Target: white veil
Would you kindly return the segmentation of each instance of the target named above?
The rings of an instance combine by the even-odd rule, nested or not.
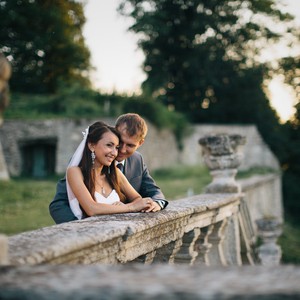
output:
[[[68,168],[74,166],[78,166],[82,158],[83,153],[87,139],[87,138],[89,131],[89,127],[87,127],[83,133],[82,131],[83,137],[83,139],[77,148],[70,161],[68,165]],[[70,207],[73,213],[78,219],[82,219],[83,214],[78,201],[75,196],[70,186],[69,185],[67,175],[66,176],[66,182],[68,198]]]

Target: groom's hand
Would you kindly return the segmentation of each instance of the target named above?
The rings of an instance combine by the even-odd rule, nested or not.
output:
[[[151,199],[152,198],[148,197],[147,200],[150,204],[149,208],[142,211],[143,212],[156,212],[161,210],[161,208],[159,204]]]

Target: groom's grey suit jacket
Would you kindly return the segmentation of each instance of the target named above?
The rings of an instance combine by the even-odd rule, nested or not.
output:
[[[168,204],[161,190],[156,184],[154,180],[150,175],[147,167],[144,162],[142,155],[138,152],[135,152],[133,155],[126,159],[125,165],[124,174],[130,183],[139,194],[143,197],[150,197],[154,200],[161,203],[164,209]],[[72,212],[70,208],[67,194],[66,183],[66,179],[64,178],[59,180],[57,184],[56,193],[54,198],[51,202],[49,206],[49,210],[52,217],[57,224],[72,221],[77,219]]]

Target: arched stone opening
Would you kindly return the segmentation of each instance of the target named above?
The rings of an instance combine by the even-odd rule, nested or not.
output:
[[[42,178],[56,174],[55,173],[56,149],[57,139],[35,139],[33,140],[29,140],[23,141],[19,143],[22,161],[22,168],[21,175],[29,177]]]

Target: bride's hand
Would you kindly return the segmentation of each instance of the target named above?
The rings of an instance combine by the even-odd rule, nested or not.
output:
[[[126,205],[124,203],[120,201],[115,201],[117,202],[112,203],[112,205]]]
[[[141,198],[139,199],[134,201],[128,204],[125,204],[129,207],[129,211],[132,212],[144,212],[151,207],[151,199],[149,198]]]

